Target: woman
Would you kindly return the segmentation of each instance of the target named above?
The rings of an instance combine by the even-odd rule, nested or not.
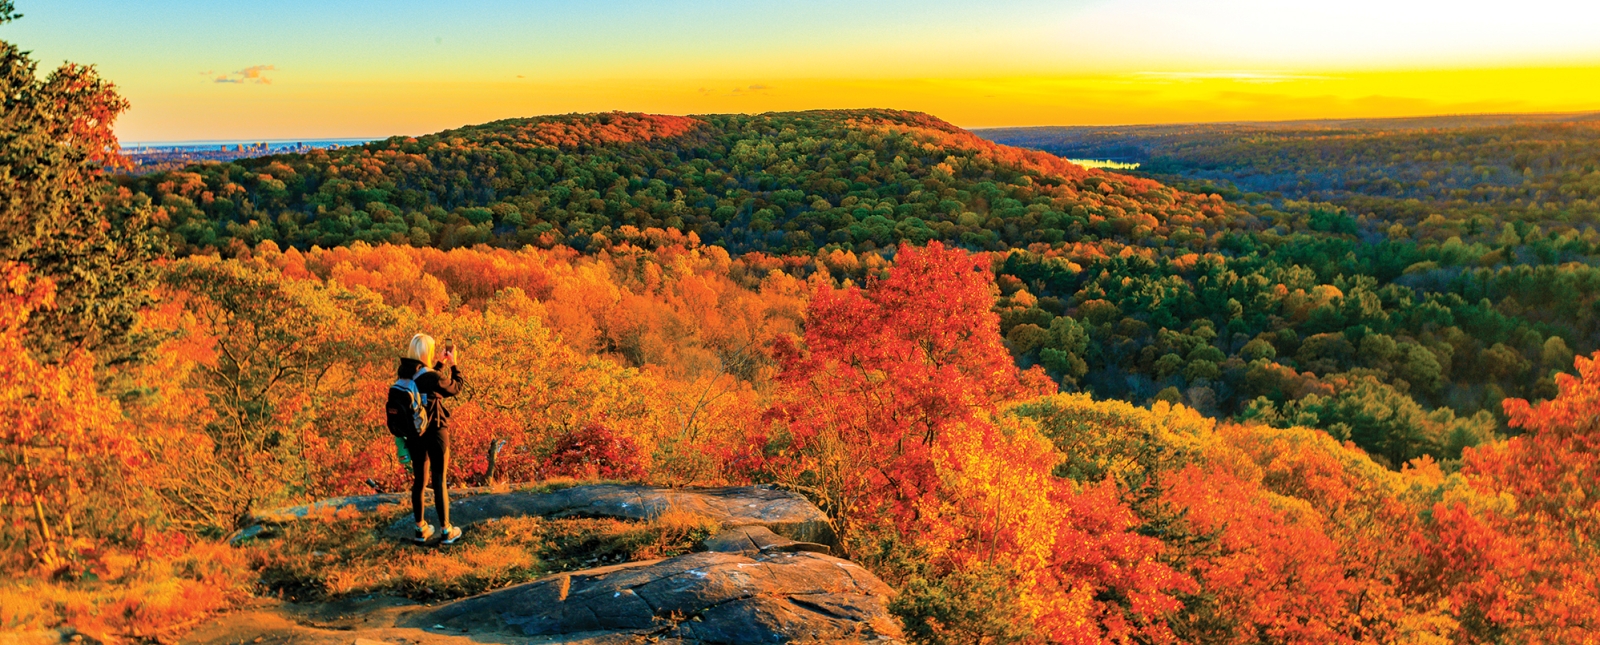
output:
[[[450,525],[446,477],[449,454],[449,444],[446,430],[449,414],[443,400],[459,393],[463,384],[457,362],[456,349],[447,344],[439,362],[435,362],[435,340],[430,336],[419,333],[412,337],[408,347],[407,357],[401,360],[397,372],[397,377],[413,379],[418,389],[426,398],[428,425],[416,438],[406,438],[405,443],[412,460],[413,476],[411,498],[416,525],[415,542],[422,543],[432,538],[436,529],[424,519],[423,493],[426,477],[432,476],[435,508],[441,526],[444,544],[453,544],[462,536],[461,528]]]

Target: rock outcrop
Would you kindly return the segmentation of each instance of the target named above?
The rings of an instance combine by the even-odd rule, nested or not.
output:
[[[413,617],[412,623],[466,631],[507,632],[525,636],[606,635],[663,638],[699,643],[779,643],[795,641],[876,642],[898,639],[901,632],[885,606],[892,591],[875,576],[849,561],[810,552],[777,552],[753,555],[705,552],[651,562],[632,563],[563,574],[455,602]]]
[[[208,623],[189,635],[184,642],[208,645],[233,645],[240,642],[346,645],[363,641],[425,645],[523,644],[614,645],[638,643],[678,643],[686,645],[717,645],[735,643],[900,643],[901,631],[886,606],[893,591],[874,575],[849,561],[809,551],[751,550],[739,553],[708,551],[648,562],[636,562],[562,574],[429,608],[401,599],[373,597],[306,606],[286,604],[237,612]],[[751,544],[774,533],[742,532],[722,536],[732,545],[740,538]],[[795,545],[778,538],[774,544]]]
[[[702,489],[674,489],[621,485],[585,485],[545,493],[473,491],[452,503],[452,522],[464,526],[492,519],[518,516],[599,517],[647,521],[673,511],[714,519],[723,529],[699,545],[706,550],[676,557],[563,573],[434,607],[380,596],[307,605],[285,604],[238,612],[204,625],[188,639],[197,643],[286,642],[308,645],[348,645],[352,639],[432,645],[479,643],[563,643],[592,645],[653,642],[696,644],[818,642],[847,643],[897,642],[902,634],[886,607],[893,591],[874,575],[851,562],[830,555],[836,540],[823,512],[799,494],[761,486]],[[373,512],[406,501],[396,494],[328,499],[315,504],[257,513],[255,530],[334,512]],[[411,518],[401,516],[389,529],[399,540],[409,535]]]
[[[393,507],[409,503],[409,493],[380,493],[369,495],[342,496],[324,499],[308,504],[253,511],[248,517],[245,526],[228,537],[229,543],[236,546],[244,541],[261,535],[267,527],[292,523],[341,512],[372,513],[386,507]],[[449,491],[454,501],[489,492],[489,489],[478,487],[464,487]]]
[[[667,512],[683,512],[713,519],[725,528],[762,527],[797,542],[833,545],[836,539],[825,514],[800,494],[764,486],[677,489],[634,485],[599,484],[578,486],[547,492],[492,492],[479,488],[452,489],[451,518],[454,524],[466,526],[489,519],[526,516],[565,517],[599,517],[646,521]],[[391,493],[333,498],[304,505],[259,511],[252,514],[249,525],[229,538],[235,543],[260,535],[263,527],[289,523],[336,512],[375,512],[382,508],[409,504],[407,495]],[[397,518],[389,533],[398,539],[411,534],[410,517]],[[439,523],[430,501],[424,513],[430,522]]]
[[[464,526],[494,518],[526,516],[567,517],[602,517],[646,521],[667,512],[682,512],[710,518],[726,528],[759,526],[795,541],[833,545],[835,537],[824,513],[801,495],[788,491],[762,486],[675,489],[644,486],[603,484],[573,487],[545,493],[504,493],[482,494],[451,502],[451,522]],[[402,537],[411,532],[410,518],[400,518],[391,529],[393,536]],[[437,522],[430,507],[426,512],[430,521]]]

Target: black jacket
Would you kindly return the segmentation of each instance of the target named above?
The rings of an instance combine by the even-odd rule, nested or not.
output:
[[[427,396],[427,404],[429,423],[424,436],[432,435],[447,428],[450,413],[444,403],[443,399],[456,396],[464,385],[458,366],[451,366],[447,374],[442,363],[436,363],[428,372],[415,379],[418,390]],[[421,362],[410,358],[403,358],[397,369],[397,378],[412,378],[421,366]]]

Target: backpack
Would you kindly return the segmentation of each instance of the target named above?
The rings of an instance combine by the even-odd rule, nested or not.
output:
[[[416,438],[425,432],[428,424],[427,396],[417,388],[416,379],[430,370],[424,366],[411,378],[400,378],[389,388],[386,409],[387,427],[392,435],[402,438]]]

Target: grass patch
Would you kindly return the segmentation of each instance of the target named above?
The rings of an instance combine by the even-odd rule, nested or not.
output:
[[[647,523],[607,519],[549,519],[538,517],[501,518],[470,526],[460,543],[446,547],[420,546],[389,536],[388,527],[406,513],[395,511],[362,515],[345,514],[277,527],[272,539],[257,539],[242,549],[259,573],[264,592],[300,602],[380,592],[425,601],[457,598],[536,579],[551,573],[685,554],[717,528],[713,521],[673,512]]]
[[[102,642],[167,640],[198,622],[249,597],[255,578],[241,553],[223,544],[186,541],[161,548],[99,548],[77,555],[76,567],[65,575],[17,569],[0,578],[0,631],[24,631],[71,626],[79,633]]]

